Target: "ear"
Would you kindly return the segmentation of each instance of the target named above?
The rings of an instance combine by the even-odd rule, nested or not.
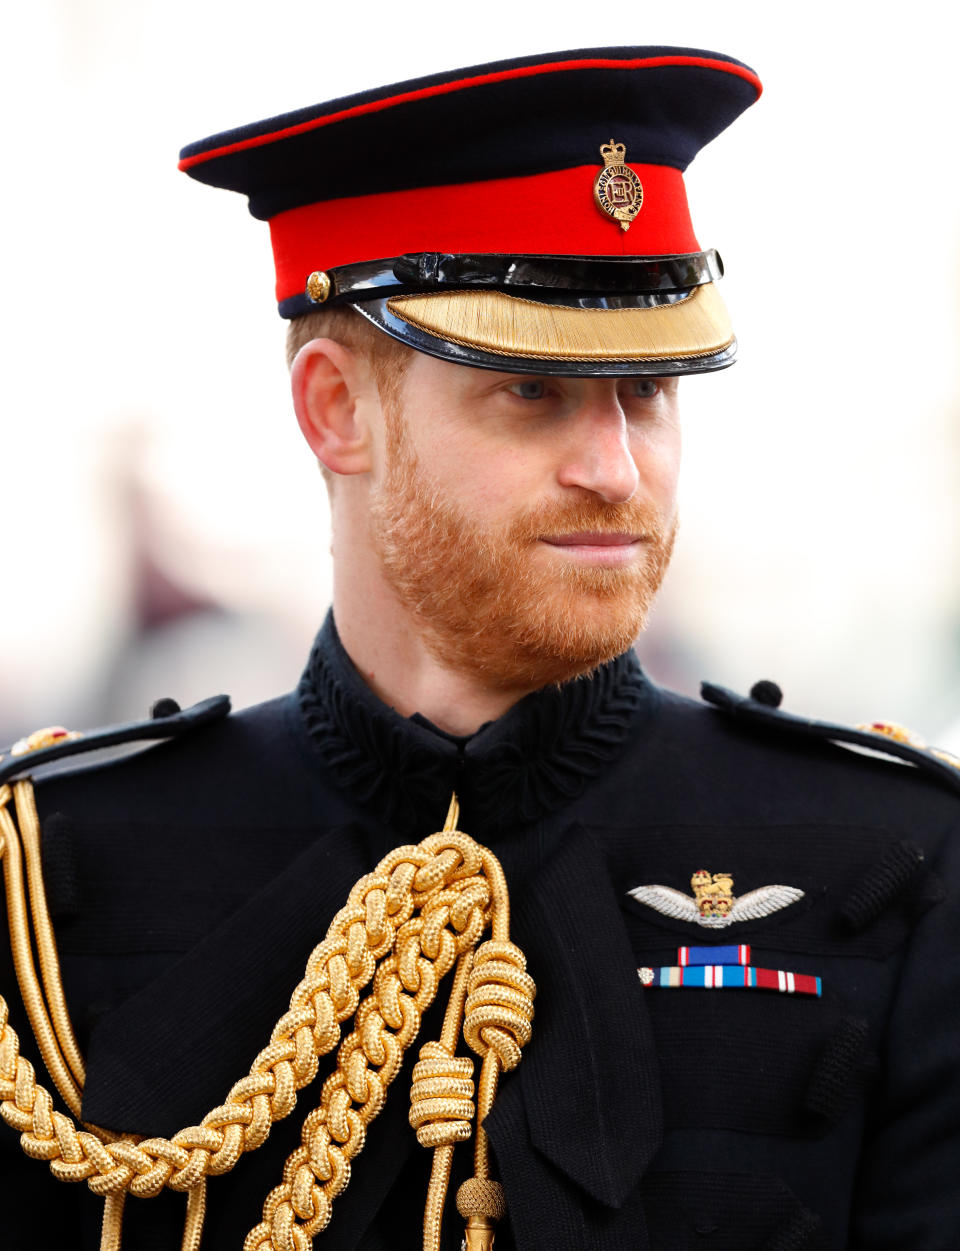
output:
[[[319,461],[335,474],[354,474],[368,472],[371,467],[371,441],[369,427],[364,415],[368,409],[361,401],[371,396],[376,397],[376,388],[366,362],[340,343],[329,339],[316,339],[304,345],[296,356],[291,369],[291,388],[296,416],[304,437]]]

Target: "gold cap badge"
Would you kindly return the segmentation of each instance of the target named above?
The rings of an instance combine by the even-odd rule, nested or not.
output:
[[[643,201],[643,188],[638,176],[625,162],[626,151],[625,146],[611,138],[607,144],[602,144],[599,150],[604,160],[604,167],[597,176],[594,183],[594,199],[599,209],[619,223],[622,229],[626,231],[641,209]]]

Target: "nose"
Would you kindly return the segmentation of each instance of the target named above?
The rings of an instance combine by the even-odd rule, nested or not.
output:
[[[615,390],[587,396],[570,419],[561,465],[557,475],[558,484],[588,490],[610,503],[623,503],[632,498],[639,484],[639,472],[630,446],[628,423]]]

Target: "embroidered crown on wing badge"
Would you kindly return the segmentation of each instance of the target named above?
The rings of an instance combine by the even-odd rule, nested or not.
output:
[[[711,873],[706,870],[698,870],[691,877],[693,897],[673,888],[657,884],[639,886],[627,892],[631,897],[665,916],[695,923],[708,928],[724,928],[737,922],[760,919],[786,907],[803,897],[804,892],[798,888],[784,885],[767,885],[748,892],[738,898],[733,895],[733,877],[727,873]]]

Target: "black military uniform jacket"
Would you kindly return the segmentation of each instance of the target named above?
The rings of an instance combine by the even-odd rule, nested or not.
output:
[[[960,802],[933,773],[856,753],[767,717],[735,716],[655,688],[628,655],[563,688],[540,691],[465,741],[445,735],[420,717],[403,719],[369,693],[341,648],[331,619],[321,633],[298,691],[117,763],[72,769],[38,784],[46,874],[69,1004],[87,1061],[84,1119],[117,1130],[170,1135],[216,1106],[266,1042],[312,950],[356,879],[392,848],[440,828],[452,789],[462,798],[461,827],[501,857],[512,894],[512,932],[538,985],[533,1038],[486,1121],[510,1209],[497,1246],[528,1251],[676,1251],[700,1247],[797,1251],[808,1248],[946,1251],[960,1242]],[[336,1251],[417,1249],[429,1161],[407,1124],[409,1074],[412,1049],[318,1245]],[[0,1124],[0,1211],[9,1249],[33,1247],[38,1212],[54,1247],[97,1248],[102,1205],[84,1187],[55,1182]],[[319,1080],[261,1149],[210,1183],[204,1251],[239,1250],[294,1145]],[[755,965],[822,977],[822,997],[764,991],[644,987],[637,968],[675,965],[680,945],[750,944]],[[712,931],[634,900],[626,892],[653,883],[689,894],[691,875],[701,868],[731,874],[737,895],[771,883],[793,886],[804,896],[768,916]],[[127,1201],[125,1248],[179,1247],[183,1197]],[[8,952],[0,942],[0,991],[17,1001]],[[462,1228],[451,1202],[445,1224],[446,1246],[458,1246]],[[442,1004],[426,1016],[419,1042],[438,1035]],[[28,1051],[29,1029],[15,1010],[11,1017]]]

